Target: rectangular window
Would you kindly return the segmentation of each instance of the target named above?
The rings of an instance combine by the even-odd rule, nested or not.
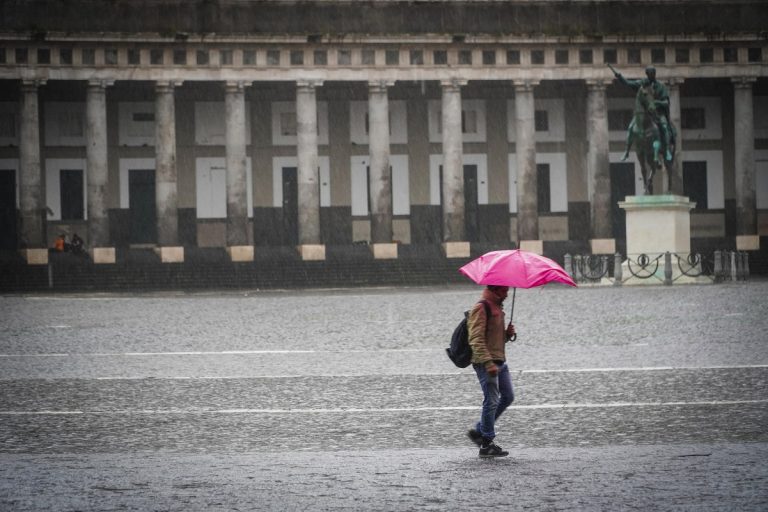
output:
[[[95,65],[95,49],[91,48],[84,48],[82,51],[82,65]]]
[[[699,52],[700,59],[699,59],[701,63],[712,63],[714,60],[714,49],[710,47],[708,48],[701,48]]]
[[[462,114],[462,133],[469,134],[474,134],[478,132],[477,119],[477,111],[473,110],[464,111],[463,109]]]
[[[233,64],[233,51],[231,50],[220,50],[220,64],[223,65],[229,66]]]
[[[641,64],[641,50],[638,48],[629,48],[627,51],[627,60],[628,64]]]
[[[73,170],[68,170],[62,169],[60,172],[60,190],[61,220],[65,221],[70,220],[84,220],[83,171],[79,169]]]
[[[535,65],[541,65],[545,64],[545,54],[544,50],[531,50],[531,63]]]
[[[256,66],[256,50],[243,50],[243,65],[248,66]]]
[[[683,171],[683,194],[688,197],[691,201],[696,203],[696,210],[702,210],[708,209],[707,178],[707,162],[703,161],[697,162],[685,161],[682,163]]]
[[[314,65],[319,66],[326,66],[328,63],[327,55],[327,51],[323,50],[315,50],[313,56],[314,54]]]
[[[186,49],[173,49],[173,61],[174,65],[186,65],[187,61],[187,54]]]
[[[447,51],[441,50],[437,50],[433,52],[433,61],[435,65],[446,65],[448,61],[447,56]]]
[[[347,66],[351,65],[351,50],[339,50],[337,53],[337,65],[342,65]]]
[[[37,63],[40,64],[50,64],[50,49],[45,48],[41,48],[37,50]]]
[[[651,62],[655,64],[661,64],[665,63],[666,59],[666,53],[664,48],[651,48]]]
[[[267,65],[272,66],[280,66],[280,50],[267,50]]]
[[[484,50],[482,53],[483,64],[486,65],[492,66],[496,64],[496,51],[492,50]]]
[[[755,48],[748,48],[748,61],[752,63],[757,62],[762,62],[762,48],[757,47]]]
[[[549,164],[536,164],[537,176],[537,185],[538,213],[551,213],[551,198],[550,185],[551,181],[550,174],[550,168]]]
[[[132,115],[132,120],[135,122],[155,122],[155,117],[154,113],[150,112],[134,112]]]
[[[507,64],[510,65],[519,65],[520,63],[520,51],[518,50],[508,50],[507,53]]]
[[[4,138],[13,139],[16,137],[16,115],[12,112],[4,111],[6,112],[0,112],[0,138]]]
[[[15,51],[15,62],[18,64],[26,64],[28,61],[28,50],[25,48],[16,48]]]
[[[399,50],[386,50],[385,55],[385,59],[386,65],[399,65]]]
[[[159,48],[152,48],[150,51],[150,65],[163,65],[163,50]]]
[[[105,51],[105,65],[118,65],[118,50],[115,48],[106,48]]]
[[[604,49],[603,54],[603,59],[605,63],[610,64],[616,64],[618,59],[617,58],[617,50],[615,49]]]
[[[568,50],[558,49],[559,50],[555,50],[555,63],[558,64],[568,64],[569,60],[569,54]]]
[[[284,112],[280,114],[280,125],[281,135],[286,136],[295,136],[297,133],[297,120],[295,112]]]
[[[590,49],[586,49],[584,50],[580,50],[579,53],[579,59],[581,64],[592,64],[593,62],[593,51]]]
[[[690,63],[690,52],[688,48],[675,48],[675,59],[676,63]]]
[[[609,131],[619,131],[626,130],[633,118],[633,112],[629,109],[625,109],[621,110],[608,110],[608,125]]]
[[[197,65],[199,65],[203,66],[208,65],[210,61],[209,56],[209,54],[207,50],[197,50],[196,53],[196,61]]]
[[[0,64],[4,64],[7,62],[6,59],[6,52],[5,48],[0,48]]]
[[[469,50],[460,50],[458,54],[458,63],[461,65],[471,65],[472,63],[472,52]]]
[[[56,123],[58,127],[58,132],[61,137],[70,137],[75,138],[84,136],[84,119],[81,113],[69,111],[63,111],[58,113],[56,119]]]
[[[70,48],[63,48],[59,50],[60,63],[64,65],[73,65],[73,50]]]
[[[362,64],[367,66],[371,66],[375,65],[375,50],[368,49],[364,49],[361,53],[361,58]]]
[[[290,53],[290,64],[293,66],[300,66],[304,64],[304,52],[301,50],[292,50]]]
[[[136,48],[130,48],[127,53],[128,61],[128,65],[140,65],[140,50]]]
[[[424,65],[423,51],[419,50],[411,50],[410,53],[410,64],[413,65]]]
[[[702,130],[706,129],[706,117],[704,108],[681,108],[681,128],[687,130]]]
[[[738,62],[738,49],[730,47],[731,48],[723,48],[723,54],[724,62],[729,63],[733,63]]]
[[[541,132],[545,132],[549,131],[548,111],[544,110],[535,110],[534,121],[535,127],[535,131]]]

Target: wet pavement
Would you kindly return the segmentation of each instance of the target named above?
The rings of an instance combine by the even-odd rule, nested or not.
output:
[[[507,459],[481,460],[463,434],[478,417],[481,394],[471,369],[455,369],[443,353],[453,327],[480,292],[474,287],[189,294],[0,296],[0,510],[480,510],[498,505],[510,510],[767,510],[768,504],[768,280],[743,283],[702,286],[572,289],[556,286],[518,291],[514,314],[520,339],[507,347],[517,401],[499,421],[497,442],[512,453]]]

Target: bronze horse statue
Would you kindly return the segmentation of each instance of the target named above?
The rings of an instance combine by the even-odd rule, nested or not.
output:
[[[631,135],[628,142],[628,147],[634,143],[636,155],[640,166],[644,184],[645,194],[653,194],[653,178],[656,171],[663,167],[667,170],[666,177],[667,182],[665,189],[669,190],[669,181],[673,165],[673,161],[664,158],[664,154],[667,149],[674,155],[674,136],[670,136],[670,148],[666,148],[664,146],[657,120],[658,115],[655,107],[652,89],[648,86],[643,86],[638,89],[636,96],[633,118],[629,128]],[[670,124],[670,129],[673,135],[675,130]]]

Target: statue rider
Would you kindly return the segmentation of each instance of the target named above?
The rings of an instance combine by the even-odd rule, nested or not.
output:
[[[666,86],[660,82],[656,80],[656,69],[650,66],[645,69],[646,78],[637,80],[628,80],[620,73],[612,69],[616,78],[622,83],[638,92],[641,87],[650,87],[653,93],[654,104],[657,114],[653,119],[659,128],[665,147],[665,157],[667,161],[671,161],[673,157],[670,151],[671,143],[671,130],[669,122],[669,95]],[[632,142],[632,125],[630,124],[627,135],[626,150],[621,160],[624,161],[628,158],[630,149]]]

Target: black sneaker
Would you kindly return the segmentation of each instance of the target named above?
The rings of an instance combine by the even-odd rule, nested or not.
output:
[[[481,433],[474,429],[470,429],[467,433],[467,437],[476,445],[481,448],[483,437]]]
[[[509,455],[509,452],[504,450],[500,447],[491,441],[486,441],[484,440],[480,448],[479,453],[479,458],[487,458],[504,457]]]

